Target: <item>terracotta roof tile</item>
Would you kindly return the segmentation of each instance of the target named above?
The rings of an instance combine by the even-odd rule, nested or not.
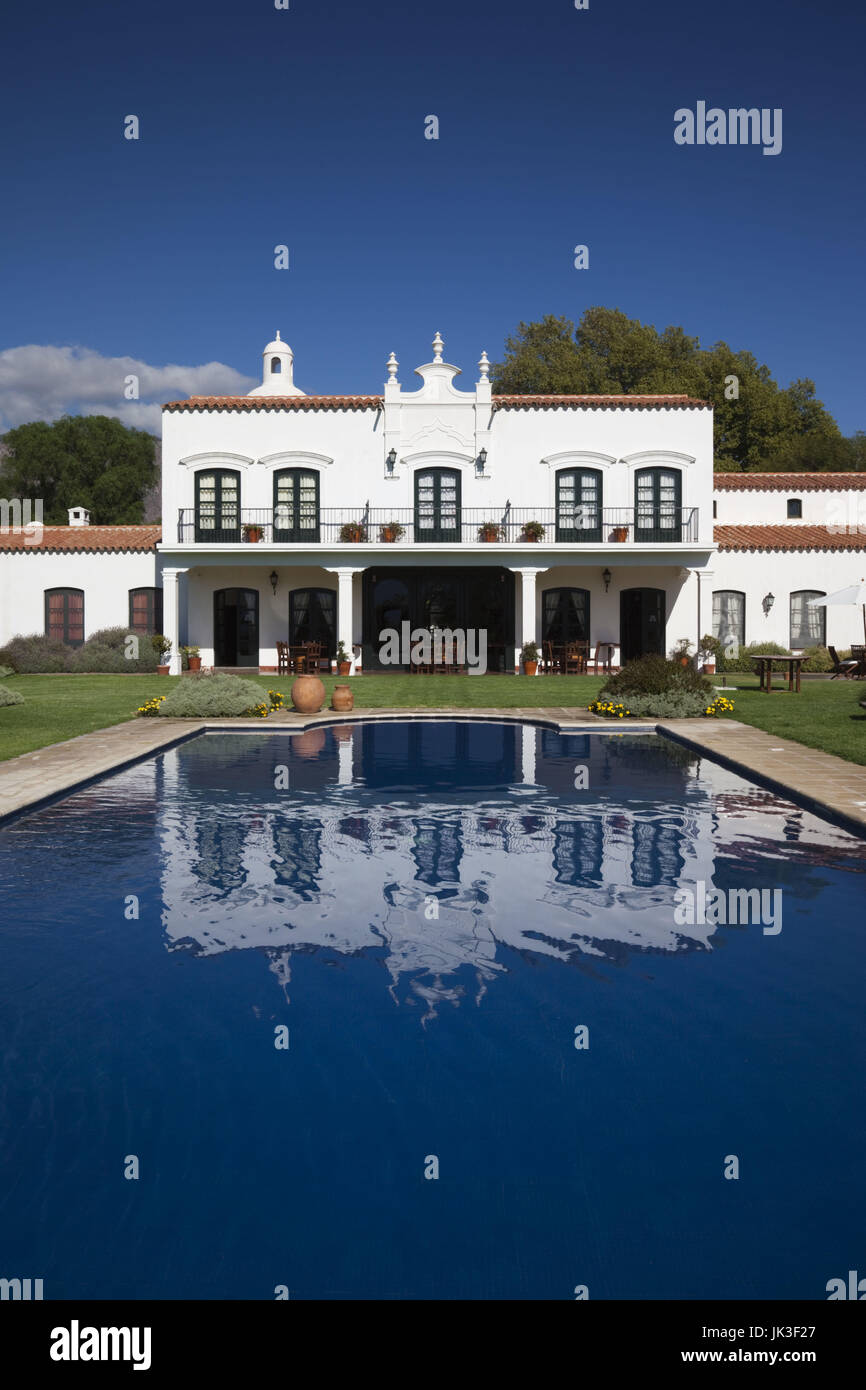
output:
[[[802,551],[821,550],[866,551],[866,530],[852,528],[805,524],[768,524],[722,525],[716,524],[714,528],[715,543],[720,551]]]
[[[224,410],[252,411],[271,410],[350,410],[381,409],[385,399],[380,395],[309,395],[296,397],[266,396],[195,396],[167,403],[162,408],[167,411]],[[686,395],[633,395],[629,394],[601,395],[512,394],[493,396],[493,409],[550,409],[570,407],[575,408],[652,408],[661,409],[712,408],[708,402],[691,398]]]
[[[350,410],[381,409],[384,397],[371,395],[357,396],[322,396],[308,395],[295,397],[267,396],[195,396],[167,403],[162,408],[167,411],[222,410],[252,411],[273,410]]]
[[[41,539],[35,526],[29,533],[26,528],[0,535],[0,551],[25,551],[29,553],[66,552],[153,552],[161,538],[161,525],[137,525],[107,526],[89,525],[85,526],[45,526],[41,528]]]
[[[563,407],[618,408],[652,408],[661,409],[712,408],[711,403],[685,395],[669,394],[595,394],[570,395],[565,394],[507,394],[493,396],[493,409],[547,409]]]
[[[786,473],[774,472],[715,472],[714,477],[714,488],[718,491],[774,491],[797,492],[822,491],[866,490],[866,472],[830,472]]]

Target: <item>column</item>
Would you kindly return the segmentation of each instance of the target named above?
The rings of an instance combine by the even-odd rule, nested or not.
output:
[[[164,634],[171,642],[171,650],[169,654],[169,675],[180,675],[182,668],[182,661],[180,650],[180,577],[189,571],[185,568],[167,568],[162,570],[163,596],[163,614]]]
[[[516,623],[518,642],[514,663],[519,666],[519,652],[523,644],[530,642],[538,643],[536,623],[536,585],[537,575],[545,571],[535,568],[521,568],[511,567],[514,573],[519,574],[521,579],[521,594],[519,610]]]
[[[348,567],[329,568],[329,572],[337,574],[338,580],[337,615],[337,642],[342,641],[352,660],[352,674],[354,674],[355,666],[353,623],[353,586],[354,574],[363,572],[360,568]]]
[[[697,627],[696,642],[696,652],[699,652],[701,638],[705,635],[713,633],[713,595],[714,571],[705,569],[697,569],[697,602],[696,623]]]

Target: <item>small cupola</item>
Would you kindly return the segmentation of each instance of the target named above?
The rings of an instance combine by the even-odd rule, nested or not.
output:
[[[263,352],[263,377],[261,386],[255,388],[248,394],[252,396],[303,396],[305,393],[295,386],[293,380],[293,353],[289,344],[281,340],[278,329],[275,339],[266,345]]]
[[[69,526],[88,526],[90,523],[90,514],[88,510],[82,506],[68,508],[68,522]]]

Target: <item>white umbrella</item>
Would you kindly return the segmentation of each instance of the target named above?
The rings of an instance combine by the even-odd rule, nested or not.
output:
[[[862,579],[858,582],[823,597],[809,600],[807,605],[814,607],[836,605],[844,605],[861,606],[863,611],[864,631],[866,637],[866,582]]]

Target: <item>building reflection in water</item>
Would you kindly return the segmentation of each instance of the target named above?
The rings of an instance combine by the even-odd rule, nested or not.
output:
[[[813,866],[817,892],[821,865],[864,871],[864,843],[679,746],[648,737],[562,735],[520,724],[407,723],[341,726],[318,737],[209,735],[164,754],[160,821],[163,921],[169,947],[210,955],[233,949],[262,949],[283,990],[288,989],[293,951],[376,952],[386,962],[393,999],[421,1004],[426,1021],[445,1003],[479,1002],[514,950],[569,963],[591,958],[622,962],[634,953],[711,950],[718,926],[675,924],[675,892],[703,880],[706,888],[779,884],[792,864]],[[274,790],[278,766],[289,767],[288,790]],[[588,788],[575,790],[577,765],[588,768]]]

